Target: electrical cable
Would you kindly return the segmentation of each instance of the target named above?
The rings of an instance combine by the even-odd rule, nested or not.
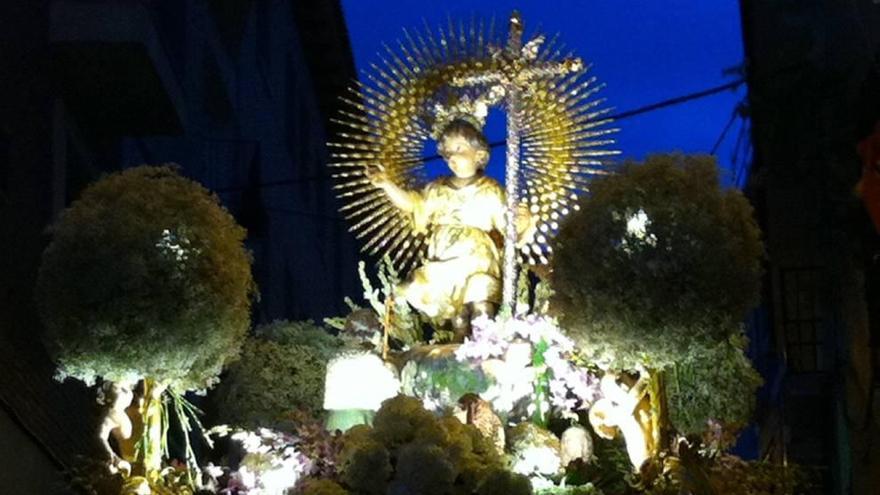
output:
[[[740,78],[732,82],[676,97],[664,100],[610,116],[610,119],[617,121],[695,100],[737,88],[746,82],[746,78]],[[216,189],[215,192],[220,193],[236,192],[255,187],[262,189],[272,187],[281,187],[291,185],[328,180],[329,175],[316,175],[293,179],[286,179],[245,186],[235,186]],[[489,143],[490,148],[497,148],[505,145],[507,140],[500,140]],[[441,159],[441,155],[432,155],[422,159],[422,163]]]
[[[715,155],[718,148],[725,138],[727,133],[730,129],[735,121],[738,113],[737,111],[737,107],[735,107],[731,114],[730,118],[724,127],[721,133],[715,142],[711,149],[710,154]]]

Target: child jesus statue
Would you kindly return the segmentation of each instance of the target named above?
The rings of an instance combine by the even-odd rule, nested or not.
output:
[[[438,150],[453,174],[430,182],[420,191],[407,190],[395,184],[381,166],[368,170],[368,177],[375,186],[382,189],[394,206],[410,215],[414,231],[428,233],[427,256],[423,264],[415,269],[398,290],[400,295],[415,308],[434,321],[449,324],[459,340],[470,333],[470,320],[483,315],[494,317],[501,299],[501,251],[505,220],[505,194],[498,182],[484,174],[489,158],[489,144],[473,119],[457,117],[444,124],[437,135]],[[517,223],[520,243],[527,241],[534,229],[534,223],[530,220],[527,209],[519,208]]]

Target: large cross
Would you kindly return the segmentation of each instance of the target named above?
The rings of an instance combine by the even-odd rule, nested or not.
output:
[[[497,63],[490,69],[481,74],[454,79],[452,85],[461,87],[468,86],[502,86],[506,98],[507,123],[505,188],[506,192],[505,232],[502,301],[502,311],[515,312],[517,264],[516,244],[517,240],[516,218],[519,201],[520,140],[522,117],[522,97],[538,79],[563,75],[581,70],[582,62],[578,59],[567,59],[556,62],[539,62],[537,57],[540,46],[544,41],[544,36],[537,36],[523,46],[523,24],[520,14],[514,10],[510,18],[508,38],[506,48],[494,50],[493,57]]]

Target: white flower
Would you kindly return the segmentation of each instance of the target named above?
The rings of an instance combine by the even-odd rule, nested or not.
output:
[[[175,233],[168,229],[164,229],[160,239],[155,245],[164,255],[177,262],[180,269],[189,258],[191,254],[197,254],[201,251],[191,247],[191,241],[184,235]]]
[[[479,118],[483,118],[487,116],[488,112],[488,107],[483,101],[477,101],[474,106],[474,116]]]
[[[647,232],[647,225],[650,223],[647,215],[642,208],[640,210],[630,217],[627,222],[627,233],[630,235],[643,240]]]
[[[630,239],[634,239],[638,241],[643,242],[651,246],[656,246],[657,239],[655,235],[648,233],[648,227],[651,223],[649,218],[643,209],[639,209],[636,213],[632,215],[628,218],[626,227],[627,237],[623,239],[621,245],[625,252],[631,253],[633,248],[632,243]]]
[[[258,452],[262,444],[260,437],[254,433],[249,431],[242,431],[234,433],[231,437],[232,439],[238,441],[246,452]]]
[[[551,475],[557,473],[561,466],[561,461],[558,453],[552,448],[548,446],[536,446],[525,448],[518,457],[514,461],[512,468],[514,472],[528,476],[535,474],[546,474]]]
[[[223,467],[217,466],[212,463],[208,463],[208,465],[204,467],[204,472],[209,476],[216,479],[223,475]]]
[[[573,341],[564,335],[554,319],[535,315],[528,315],[511,318],[494,320],[484,317],[473,320],[473,334],[456,350],[455,357],[462,362],[477,362],[496,384],[481,395],[492,403],[498,411],[509,411],[517,401],[534,393],[535,380],[545,373],[550,380],[550,402],[564,414],[588,407],[595,399],[597,392],[597,382],[587,370],[574,366],[567,357],[575,348]],[[537,369],[531,365],[539,345],[543,348],[544,365]],[[526,407],[534,411],[535,403]]]
[[[311,461],[297,451],[292,437],[266,428],[261,428],[255,432],[241,430],[230,437],[239,442],[247,453],[242,459],[238,471],[231,474],[232,478],[237,479],[251,493],[266,495],[281,495],[294,486],[303,475],[310,471]]]

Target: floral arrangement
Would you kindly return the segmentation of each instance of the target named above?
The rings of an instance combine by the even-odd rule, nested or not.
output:
[[[218,436],[228,436],[245,451],[236,470],[210,465],[204,470],[209,479],[208,485],[222,495],[283,495],[311,471],[311,461],[296,449],[297,438],[292,435],[282,432],[261,427],[255,431],[243,430],[230,431],[224,427],[218,427],[212,430]]]
[[[317,479],[338,479],[338,460],[342,447],[342,436],[338,431],[329,432],[320,418],[303,411],[293,411],[287,418],[290,425],[290,429],[297,438],[296,448],[310,460],[311,469],[308,473],[309,477]]]
[[[510,429],[508,433],[508,443],[511,452],[510,467],[513,472],[529,477],[533,487],[543,489],[555,486],[552,478],[559,476],[565,467],[561,464],[559,439],[552,433],[528,422],[523,422]]]
[[[498,412],[510,412],[518,401],[525,397],[530,397],[526,412],[537,424],[546,424],[551,408],[564,417],[577,419],[577,411],[586,410],[598,397],[598,378],[588,369],[574,364],[573,360],[575,348],[572,340],[564,335],[552,318],[534,315],[527,315],[493,320],[485,317],[474,320],[472,333],[458,349],[455,354],[459,361],[487,365],[496,380],[483,395],[490,400]]]
[[[390,329],[390,336],[405,349],[419,343],[423,337],[421,316],[404,301],[394,301],[393,296],[395,289],[401,282],[401,278],[387,254],[379,263],[377,273],[381,287],[374,288],[366,273],[365,264],[362,260],[358,266],[359,274],[364,291],[363,296],[380,320],[384,321],[389,308],[393,312],[392,325]]]
[[[741,321],[758,300],[763,248],[751,206],[739,191],[720,188],[715,160],[708,156],[671,154],[650,156],[644,163],[626,162],[617,173],[593,182],[590,195],[581,199],[578,210],[567,218],[557,237],[551,278],[552,292],[550,309],[576,344],[583,359],[616,376],[636,376],[638,389],[621,382],[616,388],[629,391],[652,421],[642,424],[650,456],[656,456],[674,434],[700,436],[719,421],[728,429],[747,423],[752,412],[754,392],[761,382],[744,353],[745,345]]]
[[[380,494],[390,493],[449,494],[464,494],[484,493],[481,488],[495,472],[505,470],[503,462],[489,439],[485,438],[476,428],[451,417],[438,417],[424,409],[420,400],[403,395],[385,401],[377,413],[372,427],[358,425],[344,434],[342,441],[343,446],[339,457],[340,469],[340,483],[353,493]]]
[[[250,270],[250,257],[243,245],[246,233],[212,194],[195,182],[180,176],[174,167],[141,166],[110,175],[87,187],[79,198],[64,211],[52,229],[52,241],[45,250],[36,288],[37,302],[46,330],[44,341],[53,358],[57,361],[59,378],[73,377],[91,385],[98,379],[132,384],[143,378],[152,378],[180,391],[204,389],[215,383],[223,365],[235,358],[249,326],[249,309],[255,287]]]
[[[460,345],[446,343],[441,328],[423,334],[424,321],[403,302],[391,300],[400,278],[386,259],[379,267],[379,286],[373,287],[361,264],[366,309],[352,303],[349,317],[325,320],[339,334],[310,322],[278,322],[260,326],[244,340],[252,284],[242,231],[209,193],[165,167],[143,167],[112,176],[91,187],[61,218],[40,275],[40,304],[48,328],[46,341],[59,363],[59,374],[86,381],[151,379],[168,385],[157,427],[167,429],[169,409],[183,426],[198,425],[200,412],[182,398],[181,391],[211,386],[223,364],[232,363],[212,399],[220,420],[248,429],[215,428],[210,432],[229,437],[228,468],[209,464],[200,471],[187,435],[184,460],[140,476],[108,473],[106,467],[71,479],[105,483],[112,495],[150,488],[156,494],[287,495],[459,495],[600,495],[604,493],[702,493],[707,486],[718,493],[777,493],[803,482],[800,472],[740,460],[723,453],[733,435],[730,427],[747,422],[760,380],[745,356],[738,319],[755,299],[761,247],[749,207],[737,193],[720,191],[710,159],[673,155],[650,158],[644,166],[626,165],[618,175],[599,181],[560,233],[553,273],[534,289],[534,313],[475,319],[472,332]],[[344,433],[325,430],[336,410],[369,411]],[[363,410],[344,401],[360,394],[379,403],[374,388],[391,397],[401,386],[411,397],[399,395]],[[529,278],[520,278],[520,310],[529,305]],[[334,362],[338,367],[334,387],[324,386]],[[368,362],[390,385],[363,370]],[[635,445],[647,461],[635,462]],[[243,341],[241,360],[233,362]]]
[[[587,359],[605,369],[659,369],[674,364],[696,346],[711,346],[740,331],[740,321],[758,300],[763,249],[751,206],[739,191],[720,188],[716,163],[710,155],[652,155],[643,163],[626,162],[617,173],[592,182],[590,195],[583,197],[575,210],[561,226],[555,244],[551,282],[552,288],[551,309]]]

